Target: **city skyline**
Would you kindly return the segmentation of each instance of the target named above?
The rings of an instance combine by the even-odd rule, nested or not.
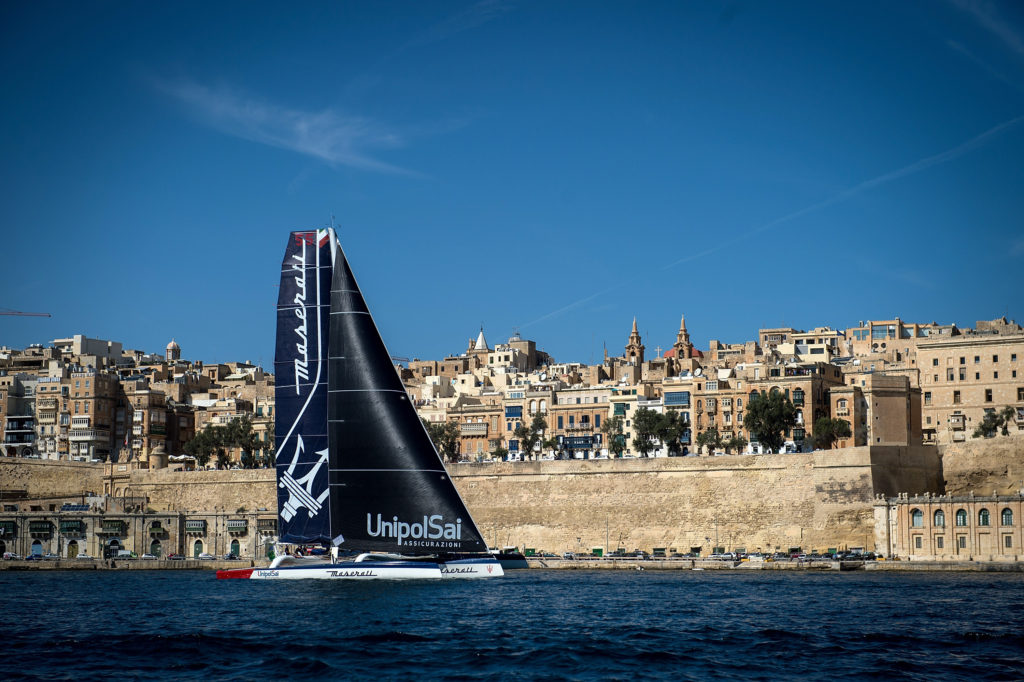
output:
[[[0,308],[53,313],[53,318],[0,317],[0,342],[17,348],[79,333],[158,353],[173,336],[192,359],[272,364],[277,271],[289,231],[326,226],[336,216],[338,231],[389,349],[396,356],[435,358],[460,351],[482,323],[492,346],[518,329],[559,361],[591,362],[624,346],[634,316],[649,351],[670,346],[683,313],[698,349],[713,339],[738,344],[768,326],[845,328],[862,319],[973,324],[976,320],[1018,316],[1012,295],[1024,284],[1020,186],[1024,186],[1024,20],[1012,3],[865,4],[852,9],[799,4],[532,5],[486,1],[399,7],[342,5],[283,9],[273,6],[75,7],[3,7],[6,107],[3,116],[6,266]]]

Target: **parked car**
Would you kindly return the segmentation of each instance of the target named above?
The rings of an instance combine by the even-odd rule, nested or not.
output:
[[[176,553],[172,553],[167,556],[168,561],[169,560],[185,560],[185,556],[181,554]]]
[[[208,553],[204,552],[199,554],[197,558],[200,560],[214,560],[215,558],[214,556]]]
[[[42,555],[40,554],[30,554],[25,557],[26,562],[27,561],[41,561],[42,559]]]
[[[80,552],[76,557],[76,559],[89,560],[93,559],[93,557],[87,553],[83,552]]]
[[[20,555],[14,552],[6,552],[2,555],[4,560],[18,560],[22,558]]]
[[[150,553],[146,553],[141,556],[142,561],[143,560],[156,560],[157,558],[156,556]]]
[[[53,553],[48,553],[44,555],[43,555],[42,559],[45,560],[59,560],[62,558],[58,555]]]
[[[239,558],[238,556],[232,553],[229,553],[224,555],[223,559],[226,560],[238,560]]]

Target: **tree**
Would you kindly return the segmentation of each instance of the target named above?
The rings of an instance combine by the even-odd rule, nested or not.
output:
[[[520,453],[524,458],[532,454],[536,445],[542,441],[544,432],[547,430],[548,426],[543,415],[539,413],[535,414],[529,427],[521,424],[514,429],[514,435],[519,441]]]
[[[738,454],[742,452],[746,447],[748,443],[747,439],[740,435],[732,437],[727,441],[724,444],[727,449],[731,449]]]
[[[542,450],[545,451],[551,450],[553,454],[558,448],[558,443],[557,439],[553,437],[545,438],[542,444]]]
[[[675,410],[669,410],[664,414],[660,415],[657,431],[657,438],[667,447],[669,456],[680,456],[682,451],[682,439],[688,428],[688,423],[683,421],[683,419],[679,412]]]
[[[215,449],[215,446],[206,430],[199,432],[190,440],[184,444],[183,449],[185,453],[195,458],[199,466],[205,467],[209,461]]]
[[[707,446],[710,455],[715,449],[723,446],[723,442],[720,434],[716,427],[710,427],[709,429],[698,434],[696,441],[698,448]]]
[[[841,419],[835,419],[827,417],[820,417],[814,422],[813,431],[813,436],[815,447],[821,449],[831,449],[836,441],[850,437],[852,433],[850,425],[848,421]]]
[[[622,453],[625,449],[625,440],[623,428],[624,424],[624,416],[614,416],[605,420],[601,427],[601,432],[605,435],[605,439],[609,450],[614,453],[616,457],[621,457]]]
[[[752,435],[756,437],[758,442],[772,452],[780,452],[784,443],[783,432],[796,424],[796,409],[790,400],[777,390],[773,390],[767,394],[752,393],[744,417],[744,425]]]
[[[1005,436],[1009,436],[1009,425],[1016,419],[1016,409],[1011,406],[1005,406],[999,411],[998,415],[1001,420],[1001,435]]]
[[[648,457],[650,452],[654,450],[661,415],[654,411],[647,408],[640,408],[633,414],[633,427],[635,435],[633,446],[642,457]]]
[[[505,460],[508,455],[508,450],[503,447],[498,446],[490,453],[493,459],[501,460]]]
[[[454,461],[458,455],[458,445],[460,433],[459,426],[454,422],[433,423],[421,418],[424,427],[433,443],[435,448],[442,456],[446,461]]]

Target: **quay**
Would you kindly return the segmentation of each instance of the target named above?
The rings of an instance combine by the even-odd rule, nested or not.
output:
[[[530,569],[567,570],[638,570],[649,571],[698,570],[730,570],[745,571],[756,570],[779,571],[870,571],[893,572],[944,571],[992,572],[1024,572],[1024,561],[936,561],[812,560],[751,561],[741,560],[725,560],[705,558],[685,559],[649,559],[613,557],[565,559],[528,557],[527,562]]]

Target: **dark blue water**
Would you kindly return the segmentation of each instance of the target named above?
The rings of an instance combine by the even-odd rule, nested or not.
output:
[[[97,676],[136,679],[372,678],[376,680],[427,677],[455,679],[717,679],[732,680],[877,678],[902,680],[1024,679],[1024,576],[1008,574],[878,574],[874,573],[531,571],[511,571],[504,579],[425,582],[217,581],[210,571],[0,572],[0,679],[89,679]]]

